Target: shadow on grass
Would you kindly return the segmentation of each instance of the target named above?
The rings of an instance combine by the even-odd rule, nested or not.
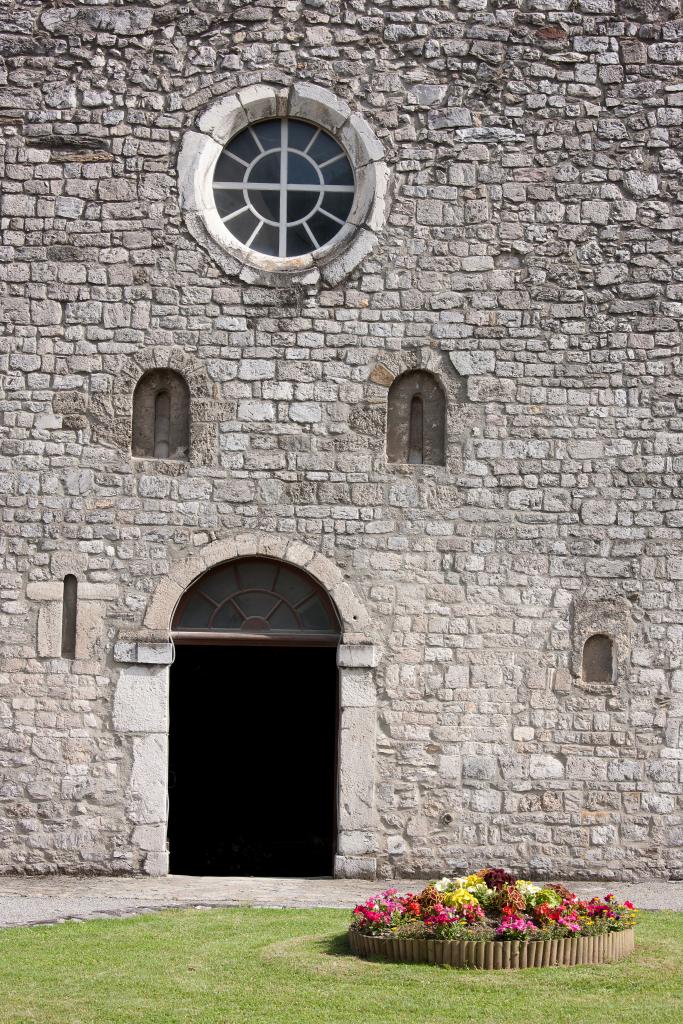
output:
[[[315,942],[315,948],[325,956],[350,958],[356,956],[351,952],[347,933],[341,933],[331,937],[323,938]]]

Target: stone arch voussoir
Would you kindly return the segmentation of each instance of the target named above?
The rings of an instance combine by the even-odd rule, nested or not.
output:
[[[175,609],[181,597],[194,581],[217,564],[240,557],[261,555],[282,560],[307,572],[325,588],[337,607],[343,625],[343,642],[357,644],[374,642],[369,634],[370,621],[367,611],[350,584],[344,580],[343,574],[333,561],[299,540],[282,537],[244,533],[231,538],[212,542],[195,555],[176,564],[158,586],[148,606],[144,621],[145,628],[156,633],[169,631]]]
[[[373,390],[380,394],[389,389],[396,379],[411,371],[424,370],[437,378],[449,401],[464,398],[464,385],[461,377],[440,351],[436,351],[427,344],[419,348],[395,353],[385,353],[370,372],[369,383],[374,386]]]

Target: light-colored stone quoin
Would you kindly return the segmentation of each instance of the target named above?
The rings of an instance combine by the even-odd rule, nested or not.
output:
[[[281,559],[312,574],[329,593],[341,619],[337,875],[423,876],[496,861],[534,876],[683,878],[683,380],[680,357],[683,277],[680,134],[683,125],[678,4],[545,0],[517,5],[429,0],[420,5],[278,5],[16,1],[0,21],[4,57],[0,293],[3,440],[1,456],[0,872],[166,872],[169,628],[174,609],[192,580],[221,561],[255,553]],[[213,205],[210,174],[224,144],[249,122],[286,114],[318,122],[341,141],[355,164],[357,195],[347,226],[327,251],[284,267],[232,243]],[[387,463],[385,444],[388,388],[411,369],[437,375],[447,402],[444,466]],[[141,374],[159,367],[183,375],[189,392],[190,444],[187,460],[132,457],[131,399]],[[79,579],[75,658],[62,657],[62,582],[68,573]],[[585,642],[598,633],[613,643],[613,678],[593,681],[582,663]]]

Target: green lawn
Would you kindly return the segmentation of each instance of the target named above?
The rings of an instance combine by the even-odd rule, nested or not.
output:
[[[406,965],[360,961],[348,953],[344,934],[349,915],[345,911],[313,910],[232,909],[209,911],[172,911],[135,918],[0,931],[0,1024],[182,1024],[409,1024],[562,1024],[649,1023],[680,1024],[683,1014],[683,913],[643,914],[637,933],[637,951],[631,959],[612,966],[481,973],[422,965]]]

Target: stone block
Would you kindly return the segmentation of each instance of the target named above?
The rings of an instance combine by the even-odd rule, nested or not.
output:
[[[376,690],[373,672],[356,668],[344,668],[339,671],[340,689],[340,707],[349,708],[376,707]]]
[[[441,780],[448,781],[460,780],[462,773],[462,756],[459,754],[440,754],[438,761],[438,775]]]
[[[261,534],[258,538],[256,550],[258,554],[279,559],[285,560],[285,553],[287,549],[287,543],[285,539],[277,536],[268,537]]]
[[[259,545],[262,537],[259,533],[243,533],[234,539],[237,556],[250,556],[259,553]]]
[[[659,182],[656,174],[648,174],[638,170],[627,170],[624,174],[624,183],[627,190],[633,195],[642,200],[648,199],[657,195],[660,190]]]
[[[374,708],[343,708],[341,716],[339,746],[339,815],[338,826],[341,831],[355,831],[375,828],[374,790],[375,784],[375,751],[376,713]]]
[[[89,660],[101,657],[104,647],[104,621],[106,613],[106,605],[99,601],[88,600],[84,601],[79,600],[77,605],[76,626],[76,658],[80,659]]]
[[[116,663],[135,663],[137,660],[137,641],[123,640],[115,642],[113,656]]]
[[[376,849],[376,836],[373,831],[365,831],[343,832],[339,833],[338,846],[338,851],[341,856],[346,857],[360,857],[374,854]]]
[[[55,199],[55,216],[67,219],[80,219],[85,208],[85,204],[83,200],[74,197],[62,196]]]
[[[170,629],[172,613],[184,590],[175,580],[167,577],[159,582],[153,598],[150,602],[143,622],[148,629]]]
[[[51,82],[49,90],[45,96],[45,105],[50,108],[62,110],[73,109],[77,107],[78,100],[76,87],[72,84],[68,82]]]
[[[457,372],[463,376],[468,376],[473,375],[480,376],[484,376],[495,371],[495,353],[488,351],[460,351],[450,353],[450,359]]]
[[[610,525],[616,521],[617,515],[617,505],[615,501],[611,501],[598,499],[587,499],[582,502],[581,509],[581,517],[583,522],[590,525]]]
[[[93,583],[87,581],[79,582],[78,591],[79,601],[109,601],[116,600],[119,595],[119,588],[117,584]]]
[[[470,400],[476,402],[508,402],[514,400],[516,388],[515,382],[511,380],[483,375],[469,377],[467,392]]]
[[[433,111],[428,112],[428,127],[432,130],[436,130],[469,127],[472,123],[472,115],[468,109],[461,107],[449,107],[441,110]]]
[[[31,582],[27,584],[26,590],[27,598],[33,601],[57,601],[61,602],[63,595],[63,581],[47,581],[45,582]]]
[[[310,573],[326,590],[331,591],[343,582],[343,574],[339,568],[330,560],[319,554],[315,554],[313,558],[307,566],[306,571]]]
[[[346,250],[336,260],[325,263],[321,262],[320,273],[323,279],[330,285],[334,286],[338,284],[364,259],[371,253],[378,241],[377,237],[373,232],[360,229]]]
[[[249,119],[237,95],[231,94],[223,98],[209,108],[198,120],[198,127],[201,132],[210,136],[218,145],[223,146],[248,125]]]
[[[500,127],[465,127],[457,129],[456,133],[459,141],[468,143],[499,144],[510,144],[519,143],[524,141],[524,135],[512,129]]]
[[[476,164],[467,162],[454,162],[448,168],[448,183],[451,185],[469,187],[476,185],[477,179],[477,173]]]
[[[396,376],[382,364],[378,363],[370,373],[369,378],[373,383],[379,386],[389,388]]]
[[[373,644],[352,646],[345,644],[341,644],[337,650],[337,665],[344,668],[373,668],[378,664],[379,658],[379,653],[377,647]]]
[[[119,732],[146,733],[165,733],[168,729],[168,671],[166,667],[145,668],[141,666],[120,671],[114,695],[113,714],[114,728]]]
[[[565,774],[565,763],[559,758],[549,754],[531,754],[529,761],[529,772],[530,778],[535,780],[556,779],[563,778]]]
[[[61,602],[51,602],[42,604],[38,612],[37,635],[37,650],[40,657],[57,658],[61,656],[62,608]]]
[[[222,150],[221,146],[215,141],[207,136],[196,132],[187,132],[184,136],[178,159],[177,169],[181,208],[190,212],[210,210],[213,205],[212,183],[213,179],[213,170]]]
[[[240,102],[250,122],[254,123],[265,119],[286,116],[288,112],[288,90],[275,88],[265,84],[254,84],[241,90],[239,94]]]
[[[366,610],[360,602],[351,588],[347,583],[338,583],[332,589],[330,595],[343,621],[345,638],[349,644],[353,642],[348,634],[347,630],[351,629],[355,631],[367,630],[368,624],[368,615]],[[368,637],[364,636],[362,641],[366,641]]]
[[[591,828],[590,833],[591,844],[598,846],[614,846],[618,841],[618,831],[615,827],[608,825],[603,825]]]
[[[334,878],[346,878],[373,879],[376,877],[377,865],[377,861],[375,857],[358,857],[344,856],[339,854],[335,856],[334,873]]]
[[[464,780],[489,781],[494,781],[498,779],[499,775],[498,761],[495,757],[487,755],[468,755],[463,757],[462,768],[462,775]]]
[[[289,407],[289,414],[290,418],[293,422],[306,424],[313,423],[319,423],[322,419],[322,408],[319,403],[307,402],[292,402]]]
[[[70,551],[58,551],[52,554],[50,561],[51,575],[61,580],[68,574],[73,574],[79,579],[86,573],[88,566],[88,556],[86,552]]]
[[[170,859],[168,851],[151,852],[146,855],[143,867],[144,874],[151,877],[161,877],[169,874],[169,861]]]
[[[245,400],[238,402],[238,410],[237,415],[239,420],[247,422],[268,422],[274,420],[276,413],[274,403],[266,401]]]
[[[473,789],[469,799],[469,804],[472,811],[484,814],[496,814],[500,812],[503,798],[502,793],[496,790],[486,789]]]
[[[41,23],[47,31],[55,35],[78,36],[83,33],[94,32],[110,33],[121,37],[138,36],[148,31],[152,26],[153,10],[140,6],[128,5],[127,9],[108,5],[83,8],[64,7],[46,9],[40,16]]]
[[[161,665],[167,665],[172,663],[173,659],[173,644],[166,642],[138,642],[137,647],[137,657],[136,659],[138,664]]]
[[[356,195],[353,208],[349,216],[349,223],[363,226],[370,232],[381,232],[388,218],[391,196],[391,171],[384,162],[374,162],[358,170],[356,176]]]
[[[581,215],[583,220],[600,225],[608,224],[610,212],[609,203],[598,200],[589,200],[581,203]]]
[[[167,770],[168,755],[166,735],[155,734],[136,736],[132,740],[133,760],[130,782],[131,803],[129,813],[131,820],[138,825],[147,824],[163,824],[166,819]]]
[[[668,558],[667,559],[667,573],[669,578],[673,580],[683,580],[683,556],[673,556]]]
[[[62,307],[60,303],[49,300],[44,300],[39,302],[31,302],[31,319],[34,324],[38,326],[55,326],[60,324],[62,319]]]
[[[351,109],[348,104],[330,91],[314,84],[306,82],[295,82],[292,87],[289,100],[289,116],[309,120],[322,126],[333,133],[337,132],[351,116]]]
[[[289,561],[301,568],[307,569],[316,554],[315,550],[298,540],[289,540],[287,544],[285,552],[282,557],[287,561]]]
[[[448,90],[448,86],[428,83],[412,85],[407,92],[406,99],[408,104],[413,104],[424,107],[428,107],[442,104],[446,97]]]
[[[132,842],[135,847],[145,852],[160,853],[166,853],[166,824],[162,824],[144,825],[136,826],[133,830]]]
[[[393,834],[387,834],[386,839],[387,855],[394,856],[405,854],[407,850],[407,844],[405,838],[401,835]]]

